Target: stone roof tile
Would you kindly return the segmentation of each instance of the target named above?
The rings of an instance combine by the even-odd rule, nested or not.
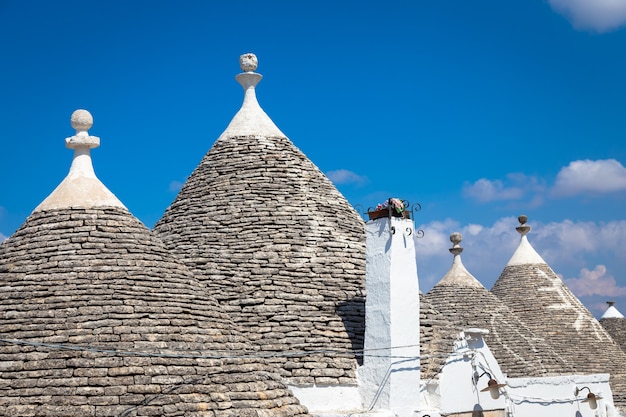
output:
[[[171,255],[159,240],[123,207],[98,207],[90,209],[63,209],[36,211],[14,235],[0,245],[0,318],[0,364],[2,368],[0,402],[6,415],[70,415],[101,416],[190,415],[208,410],[222,413],[237,409],[237,415],[253,415],[257,409],[265,409],[268,416],[304,416],[306,411],[280,381],[279,377],[262,359],[246,358],[243,354],[252,350],[248,342],[221,311],[216,301],[200,290],[200,284],[186,267]]]
[[[611,373],[611,384],[616,406],[626,410],[626,355],[602,326],[546,263],[528,262],[507,265],[493,287],[491,291],[511,309],[534,334],[543,336],[552,349],[557,352],[567,366],[558,371],[562,374],[583,373]],[[524,231],[520,245],[531,245],[525,238],[529,229]]]
[[[454,245],[450,250],[454,255],[452,266],[443,279],[426,294],[425,298],[456,327],[457,332],[472,327],[488,329],[489,333],[484,337],[503,371],[513,377],[553,375],[559,370],[566,366],[555,351],[546,347],[546,343],[519,320],[516,315],[495,296],[488,291],[466,270],[461,261],[460,233],[453,233],[450,238]]]
[[[251,83],[241,82],[245,90],[244,104],[229,127],[214,144],[190,176],[178,195],[154,229],[170,250],[189,266],[236,322],[246,329],[247,334],[259,351],[291,352],[294,357],[271,359],[289,382],[301,385],[342,383],[348,381],[355,383],[356,356],[351,351],[363,349],[364,313],[365,244],[364,222],[326,176],[286,137],[261,116]],[[238,119],[261,120],[258,125],[249,124],[242,130]],[[323,353],[297,355],[299,351],[324,351]],[[252,78],[256,74],[248,71],[238,79]],[[318,369],[329,369],[320,376]]]

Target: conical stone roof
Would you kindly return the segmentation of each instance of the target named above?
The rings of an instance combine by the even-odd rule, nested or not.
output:
[[[545,261],[537,254],[528,241],[526,235],[531,229],[526,224],[526,216],[519,216],[521,226],[516,229],[522,234],[520,245],[491,290],[502,301],[537,335],[544,336],[546,341],[560,356],[568,366],[558,372],[563,374],[580,373],[610,373],[615,405],[626,411],[626,356],[613,339],[573,293],[566,286]]]
[[[245,89],[244,103],[226,130],[214,144],[190,176],[174,201],[154,228],[170,250],[180,257],[202,281],[234,320],[246,329],[246,333],[260,352],[285,352],[294,356],[273,359],[290,383],[306,385],[355,384],[356,357],[350,351],[363,348],[364,313],[365,245],[364,222],[326,176],[278,129],[258,105],[254,90],[261,77],[256,72],[256,57],[247,53],[241,59],[244,72],[236,77]]]
[[[420,292],[420,377],[422,381],[427,381],[438,379],[438,375],[448,356],[454,350],[454,343],[459,332],[455,326],[442,314],[434,308],[434,307],[424,295]]]
[[[512,377],[544,376],[552,374],[566,366],[555,351],[547,347],[544,340],[534,334],[518,319],[516,315],[482,285],[464,266],[461,259],[461,233],[453,233],[450,238],[454,245],[449,251],[455,256],[451,268],[441,280],[427,293],[425,298],[430,301],[435,308],[455,326],[458,332],[468,328],[484,328],[490,332],[484,337],[503,371]]]
[[[626,319],[621,312],[619,312],[612,301],[608,301],[609,306],[599,321],[600,323],[606,330],[621,348],[622,350],[626,352]]]
[[[55,191],[54,208],[38,207],[15,233],[0,245],[0,385],[0,414],[18,416],[159,416],[174,415],[199,416],[303,416],[308,414],[263,360],[244,356],[251,350],[247,341],[220,310],[217,302],[206,294],[191,272],[166,249],[161,241],[120,204],[109,205],[82,193],[85,189],[67,187],[61,199]],[[91,190],[102,191],[94,181]]]

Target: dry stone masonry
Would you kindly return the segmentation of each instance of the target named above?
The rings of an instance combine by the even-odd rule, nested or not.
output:
[[[241,66],[245,72],[237,77],[245,91],[244,104],[229,126],[201,161],[154,229],[167,245],[197,276],[235,322],[243,327],[258,352],[268,354],[270,362],[279,367],[281,374],[290,384],[303,385],[356,384],[355,373],[358,357],[352,352],[363,348],[365,252],[364,222],[330,181],[271,121],[257,103],[254,89],[261,76],[251,71],[252,66]],[[243,56],[245,64],[251,57]]]
[[[167,250],[161,241],[122,206],[106,206],[75,188],[76,195],[58,194],[53,193],[56,209],[41,205],[12,236],[0,244],[0,415],[13,416],[261,416],[304,416],[308,413],[262,358],[249,355],[254,351],[246,339],[188,269]]]

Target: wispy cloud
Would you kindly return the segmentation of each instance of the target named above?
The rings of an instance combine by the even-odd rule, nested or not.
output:
[[[552,192],[553,195],[559,197],[571,196],[586,193],[607,193],[626,190],[626,169],[621,163],[614,159],[609,159],[605,160],[580,160],[571,162],[568,166],[561,169],[557,176]]]
[[[572,292],[579,297],[586,296],[597,295],[613,297],[618,296],[626,296],[626,287],[620,287],[613,276],[607,273],[607,268],[603,265],[598,265],[592,270],[584,268],[580,271],[580,275],[576,278],[564,279],[565,283]]]
[[[359,175],[351,171],[343,169],[328,171],[326,174],[329,179],[335,184],[349,184],[362,185],[367,182],[367,177]]]
[[[561,168],[551,188],[546,185],[546,180],[533,176],[529,176],[522,173],[509,173],[504,180],[482,178],[472,183],[464,183],[463,190],[464,196],[480,203],[484,203],[508,201],[523,201],[526,207],[533,208],[542,205],[546,197],[560,198],[589,194],[605,194],[626,191],[626,168],[618,161],[614,159],[604,160],[579,160],[570,162],[566,167]]]
[[[512,173],[507,175],[504,181],[499,179],[493,180],[482,178],[473,183],[466,183],[463,188],[463,194],[467,197],[482,203],[496,201],[519,200],[526,198],[530,195],[544,190],[545,188],[542,181],[533,176],[528,176],[522,173]],[[530,200],[534,207],[542,202],[531,196]]]
[[[8,236],[3,235],[5,234],[0,233],[0,243],[8,238],[6,237]]]
[[[555,11],[563,15],[572,23],[575,28],[582,30],[591,30],[601,32],[613,30],[626,24],[626,1],[622,0],[549,0],[550,4]]]
[[[423,224],[418,227],[424,231],[424,237],[415,239],[416,249],[416,254],[422,291],[426,292],[443,277],[451,266],[453,258],[448,250],[452,245],[449,239],[450,233],[459,232],[464,236],[461,245],[464,249],[463,256],[463,261],[468,269],[486,288],[490,288],[504,268],[519,242],[519,238],[515,228],[518,223],[514,217],[506,217],[498,220],[492,225],[469,224],[461,225],[458,221],[450,219]]]
[[[603,223],[597,222],[575,222],[568,220],[543,224],[530,219],[529,224],[532,228],[529,239],[538,252],[555,271],[570,276],[581,273],[572,284],[581,288],[587,283],[594,280],[608,295],[617,294],[621,291],[610,293],[611,288],[621,288],[616,285],[612,287],[610,271],[622,270],[626,265],[622,252],[626,244],[626,219]],[[423,290],[427,291],[448,271],[453,257],[447,252],[450,247],[449,236],[452,232],[462,232],[463,261],[468,269],[485,287],[490,288],[501,273],[519,243],[520,237],[514,229],[518,224],[516,217],[502,217],[491,225],[470,224],[462,225],[457,221],[450,219],[423,224],[418,227],[425,232],[424,238],[416,239],[416,253]],[[596,267],[591,271],[584,269],[592,265],[600,265],[598,258],[603,258],[602,268]]]
[[[169,191],[172,192],[176,193],[180,191],[185,183],[179,181],[173,180],[175,181],[171,181],[169,185]]]

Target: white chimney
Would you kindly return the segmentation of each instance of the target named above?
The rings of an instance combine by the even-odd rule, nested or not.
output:
[[[364,408],[368,411],[381,410],[389,410],[399,417],[419,416],[420,353],[419,348],[419,289],[414,241],[414,222],[404,216],[398,217],[390,210],[388,216],[368,221],[366,225],[366,322],[363,363],[358,372],[360,390]]]

